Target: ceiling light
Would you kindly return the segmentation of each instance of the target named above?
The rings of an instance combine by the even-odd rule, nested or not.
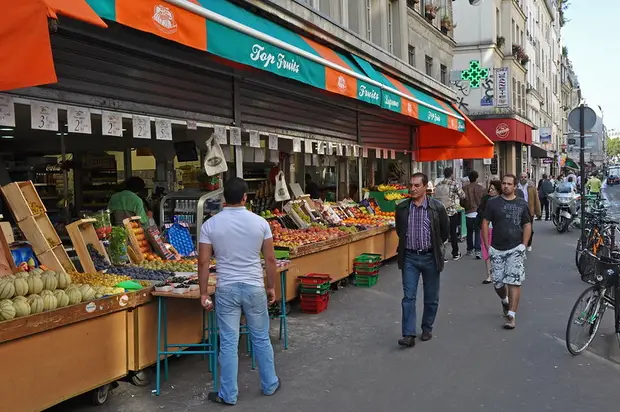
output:
[[[4,136],[0,136],[0,138],[5,139],[13,139],[14,137],[15,136],[6,135],[2,135]]]
[[[0,128],[0,131],[12,131],[15,129],[11,128]]]

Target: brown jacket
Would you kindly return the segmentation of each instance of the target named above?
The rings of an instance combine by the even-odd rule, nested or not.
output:
[[[479,206],[481,202],[483,197],[486,193],[485,188],[481,185],[475,182],[467,185],[462,188],[465,194],[465,198],[461,202],[464,208],[466,213],[470,213],[477,212]]]
[[[536,186],[532,181],[528,181],[527,192],[528,190],[528,203],[529,209],[531,216],[540,217],[541,215],[541,205]]]

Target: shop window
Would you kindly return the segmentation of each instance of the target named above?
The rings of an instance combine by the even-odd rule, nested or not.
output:
[[[448,83],[448,73],[447,66],[442,64],[440,66],[440,79],[441,83],[447,85]]]
[[[428,76],[432,76],[433,72],[433,58],[427,55],[425,57],[425,71]]]

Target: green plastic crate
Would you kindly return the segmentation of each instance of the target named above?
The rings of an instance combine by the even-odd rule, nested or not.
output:
[[[376,285],[378,281],[379,277],[379,275],[370,276],[362,275],[354,275],[355,285],[358,287],[366,288],[370,288]]]
[[[364,253],[354,258],[354,263],[366,263],[364,264],[376,263],[381,262],[381,254],[376,254]]]
[[[330,292],[330,288],[324,289],[300,288],[298,292],[302,295],[324,295]]]

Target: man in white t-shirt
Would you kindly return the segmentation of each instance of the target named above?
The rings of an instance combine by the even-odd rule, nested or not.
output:
[[[201,302],[206,310],[213,310],[213,304],[207,292],[209,275],[209,263],[213,254],[216,258],[217,281],[215,299],[215,308],[219,330],[220,342],[220,379],[219,392],[213,392],[208,395],[209,400],[216,403],[232,405],[236,404],[238,395],[237,375],[238,371],[238,349],[241,312],[245,314],[255,356],[258,362],[261,388],[264,395],[271,396],[280,388],[280,381],[275,371],[273,348],[269,336],[270,320],[267,306],[275,302],[275,285],[277,269],[271,230],[265,219],[245,209],[248,187],[245,181],[239,178],[231,178],[224,185],[224,198],[227,204],[221,212],[207,220],[201,227],[199,244],[199,277]],[[267,275],[265,282],[260,257],[261,250],[264,256]]]

